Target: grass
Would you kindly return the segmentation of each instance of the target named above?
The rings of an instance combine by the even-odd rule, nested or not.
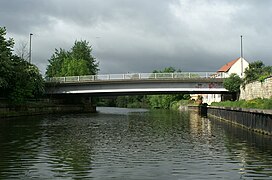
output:
[[[210,105],[214,106],[233,107],[247,108],[260,109],[272,109],[272,98],[268,99],[257,98],[257,99],[248,100],[248,101],[243,100],[237,101],[231,101],[215,102]]]

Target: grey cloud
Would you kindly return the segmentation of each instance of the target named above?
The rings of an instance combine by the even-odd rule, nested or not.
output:
[[[8,31],[19,40],[26,38],[29,32],[36,34],[33,38],[33,59],[44,73],[49,58],[56,48],[61,48],[69,49],[75,40],[86,39],[93,45],[93,52],[100,63],[101,73],[148,72],[168,66],[172,66],[187,71],[214,71],[227,62],[239,57],[240,51],[240,35],[244,34],[244,48],[245,56],[249,61],[260,60],[271,66],[270,55],[270,45],[272,41],[271,23],[270,18],[272,14],[272,1],[243,0],[239,1],[231,0],[136,0],[61,0],[0,0],[0,26],[6,26]]]

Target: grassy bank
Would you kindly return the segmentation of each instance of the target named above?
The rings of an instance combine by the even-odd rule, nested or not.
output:
[[[259,98],[255,99],[246,101],[245,100],[235,101],[229,101],[219,102],[215,102],[210,105],[214,106],[231,107],[249,108],[262,109],[272,109],[272,98],[268,99],[264,99]]]

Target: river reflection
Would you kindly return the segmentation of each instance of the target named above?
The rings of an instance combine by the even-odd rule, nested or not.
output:
[[[0,119],[0,179],[122,179],[272,179],[272,156],[271,137],[256,134],[216,120],[199,117],[196,113],[188,111],[182,112],[155,110],[149,111],[142,109],[100,108],[98,114],[79,114],[40,116],[26,118],[6,119]]]

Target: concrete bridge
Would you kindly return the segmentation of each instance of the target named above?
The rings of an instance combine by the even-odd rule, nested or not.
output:
[[[223,94],[228,92],[223,86],[223,78],[214,78],[216,73],[210,72],[183,72],[181,73],[141,73],[119,74],[96,75],[84,76],[78,76],[58,77],[50,78],[46,79],[46,94],[51,95],[78,95],[101,96],[124,95],[149,94],[164,94],[175,93],[198,94]]]

